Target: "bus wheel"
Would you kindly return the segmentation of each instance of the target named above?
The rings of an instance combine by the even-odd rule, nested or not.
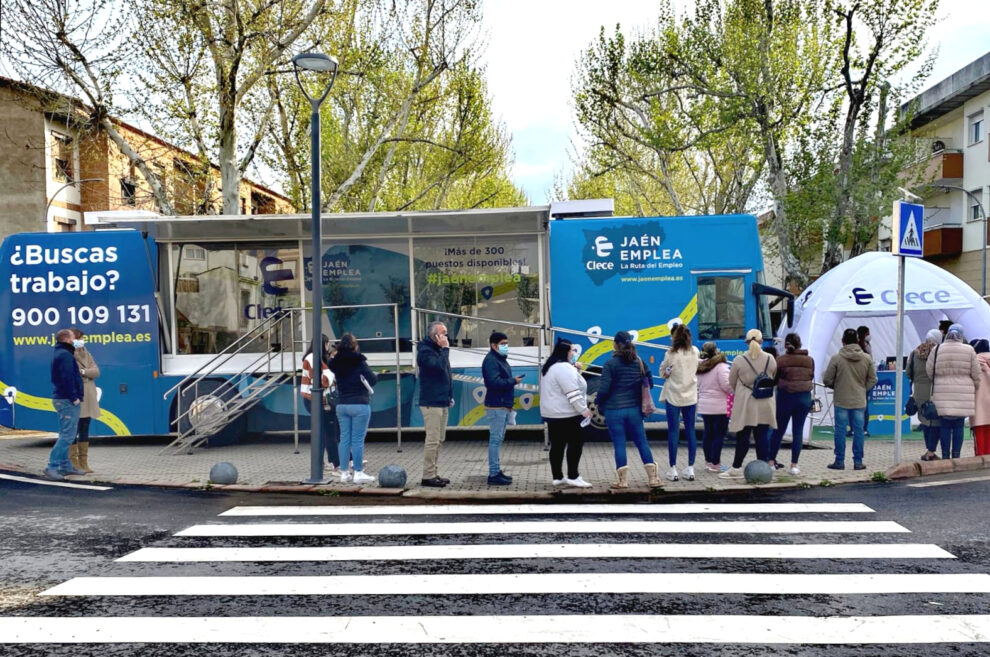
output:
[[[588,390],[587,388],[588,406],[592,413],[591,423],[588,429],[593,435],[593,439],[609,439],[607,428],[604,415],[596,403],[596,397],[600,382],[600,378],[596,376],[587,378]]]

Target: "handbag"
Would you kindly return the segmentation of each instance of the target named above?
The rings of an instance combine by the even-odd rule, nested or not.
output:
[[[936,347],[933,365],[932,384],[931,388],[930,399],[922,404],[920,408],[920,416],[925,419],[930,421],[937,420],[940,416],[933,400],[934,394],[934,386],[937,364],[938,347]]]
[[[773,378],[767,375],[767,370],[770,360],[768,356],[763,372],[758,372],[746,356],[742,356],[756,375],[753,382],[752,387],[747,386],[752,392],[753,399],[767,399],[773,397],[775,384]]]
[[[916,415],[919,411],[916,400],[910,395],[905,405],[904,411],[905,415],[910,416]]]
[[[657,411],[651,393],[652,385],[652,378],[651,374],[647,372],[642,360],[640,358],[639,363],[642,377],[641,380],[641,411],[645,418],[653,414]]]

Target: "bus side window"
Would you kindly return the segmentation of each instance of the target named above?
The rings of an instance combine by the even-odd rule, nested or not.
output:
[[[710,276],[697,279],[698,301],[698,321],[699,339],[710,340],[744,339],[746,330],[745,321],[745,285],[743,276],[723,276],[715,277]]]

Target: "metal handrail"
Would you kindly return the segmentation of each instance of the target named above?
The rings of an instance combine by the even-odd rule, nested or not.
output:
[[[221,365],[227,362],[234,356],[241,353],[243,347],[252,342],[262,333],[282,321],[293,312],[307,309],[303,308],[286,308],[277,312],[233,342],[221,351],[195,371],[187,376],[163,394],[163,399],[167,399],[169,395],[181,388],[184,384],[203,373],[206,369],[212,367],[206,374],[212,373]],[[243,346],[228,355],[227,352],[246,340],[248,341]],[[227,358],[218,362],[219,357],[227,354]]]

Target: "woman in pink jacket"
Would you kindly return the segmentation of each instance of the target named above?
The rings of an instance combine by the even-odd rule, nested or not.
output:
[[[702,418],[704,426],[703,449],[706,461],[706,469],[712,472],[718,473],[727,469],[720,464],[722,449],[728,427],[728,396],[733,392],[729,382],[729,366],[726,356],[720,352],[714,342],[706,342],[702,348],[697,372],[698,390],[698,412]]]

